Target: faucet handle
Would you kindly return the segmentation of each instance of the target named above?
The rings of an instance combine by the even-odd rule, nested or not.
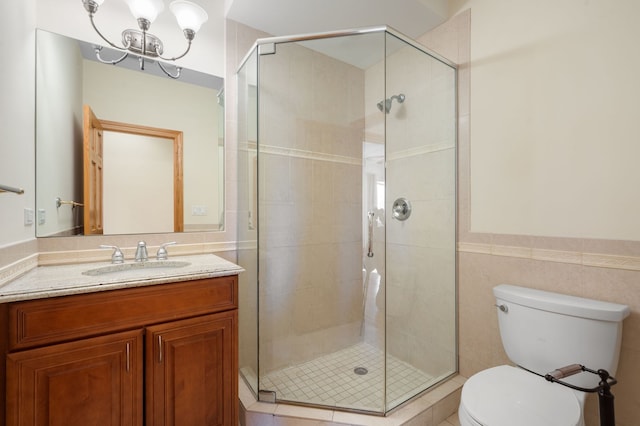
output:
[[[166,249],[167,246],[176,244],[175,240],[174,242],[162,243],[157,252],[156,259],[159,260],[166,260],[168,257],[168,253]]]
[[[111,262],[114,264],[119,264],[124,263],[124,257],[123,253],[119,247],[111,245],[101,245],[98,247],[103,248],[107,248],[114,249],[114,251],[112,255]]]
[[[146,243],[143,241],[139,241],[137,247],[134,260],[137,262],[144,262],[148,260],[148,257]]]

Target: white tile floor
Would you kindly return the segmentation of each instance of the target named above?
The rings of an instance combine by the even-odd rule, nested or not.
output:
[[[262,377],[260,389],[275,391],[277,400],[321,405],[332,407],[380,412],[384,410],[383,392],[384,380],[384,352],[364,342],[304,363],[272,372]],[[387,383],[388,410],[396,406],[435,383],[436,379],[392,356],[387,356]],[[364,376],[353,373],[355,367],[364,367],[369,371]]]

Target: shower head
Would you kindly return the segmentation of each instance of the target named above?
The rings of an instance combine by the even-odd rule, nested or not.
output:
[[[378,109],[382,112],[384,111],[387,113],[388,113],[390,109],[391,103],[390,99],[385,99],[387,100],[381,101],[377,104]]]
[[[401,94],[391,96],[390,98],[385,99],[385,100],[378,103],[377,106],[380,111],[383,112],[383,111],[388,114],[390,112],[393,100],[396,99],[398,103],[403,103],[405,99],[405,95],[401,93]]]

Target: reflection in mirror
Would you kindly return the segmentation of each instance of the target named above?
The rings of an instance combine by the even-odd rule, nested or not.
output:
[[[178,80],[152,74],[158,67],[147,67],[141,72],[136,59],[129,64],[107,65],[96,61],[92,44],[44,31],[37,31],[36,135],[36,196],[38,237],[84,234],[85,211],[99,207],[104,213],[102,226],[104,234],[169,232],[173,229],[188,231],[222,230],[224,226],[224,184],[223,180],[224,138],[223,130],[224,116],[221,78],[185,69]],[[108,145],[114,140],[111,130],[104,130],[104,147],[110,156],[103,161],[100,182],[107,197],[88,200],[84,196],[83,147],[83,105],[87,105],[99,120],[111,123],[121,123],[140,128],[169,129],[182,135],[182,172],[179,183],[175,177],[176,152],[168,160],[166,137],[155,138],[156,142],[141,142],[132,134],[117,147]],[[158,217],[173,218],[181,223],[152,225]],[[153,165],[154,161],[173,162],[174,166],[161,168]],[[65,203],[57,206],[56,198],[83,204],[79,206]],[[107,57],[110,53],[105,47],[100,55]],[[181,212],[172,211],[176,205],[181,205]],[[181,187],[180,196],[175,189],[177,184]]]
[[[173,170],[174,158],[173,139],[149,137],[121,133],[109,134],[112,140],[105,139],[105,158],[108,163],[111,157],[115,167],[108,168],[112,175],[104,177],[105,182],[115,181],[115,185],[105,185],[105,188],[116,186],[120,188],[127,187],[129,183],[147,179],[154,183],[150,188],[155,192],[143,199],[134,191],[113,191],[103,196],[105,207],[112,210],[104,210],[104,216],[111,219],[104,224],[113,228],[105,227],[104,232],[108,234],[120,234],[144,232],[181,232],[180,224],[174,228],[174,206],[177,202],[173,196],[174,181]],[[138,164],[137,158],[145,158],[145,168],[141,169]],[[122,209],[117,206],[128,205],[129,209]],[[161,214],[148,214],[148,212],[158,212]]]

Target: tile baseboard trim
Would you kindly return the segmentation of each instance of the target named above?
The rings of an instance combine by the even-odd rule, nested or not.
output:
[[[595,253],[589,253],[574,251],[566,251],[542,249],[513,246],[508,246],[489,244],[458,242],[458,252],[481,254],[537,260],[580,265],[585,266],[616,269],[636,271],[640,271],[640,257],[601,254]]]
[[[342,155],[330,154],[314,151],[304,150],[287,147],[284,147],[260,144],[260,154],[267,154],[312,160],[346,164],[358,166],[362,165],[362,159],[360,158],[346,156]],[[256,151],[256,143],[239,143],[239,150],[254,152]]]
[[[26,273],[34,268],[38,266],[39,258],[38,252],[31,255],[21,259],[17,261],[7,265],[0,268],[0,286],[13,280]]]

